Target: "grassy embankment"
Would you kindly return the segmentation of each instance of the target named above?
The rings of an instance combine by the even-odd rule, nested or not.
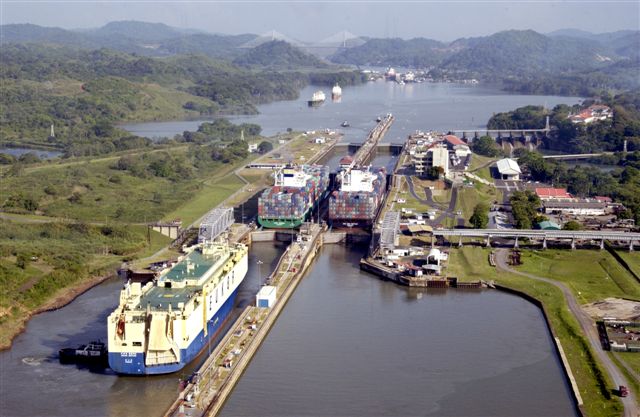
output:
[[[461,187],[458,192],[458,196],[456,204],[456,211],[461,211],[462,213],[461,217],[465,219],[465,225],[471,227],[469,220],[473,213],[475,206],[480,203],[486,204],[488,209],[494,201],[500,201],[501,197],[501,192],[494,187],[493,187],[477,182],[471,187]]]
[[[611,395],[612,383],[596,360],[587,340],[582,334],[579,324],[568,309],[561,291],[554,286],[543,282],[533,281],[525,277],[513,274],[500,273],[488,264],[489,249],[467,246],[461,249],[451,248],[448,274],[464,280],[491,279],[510,288],[524,292],[542,302],[544,306],[553,331],[560,340],[579,388],[583,401],[586,414],[593,417],[621,415],[622,407],[619,401]],[[613,290],[616,295],[620,290],[618,283],[601,286],[588,282],[592,280],[585,272],[584,265],[591,265],[592,261],[585,264],[580,251],[565,251],[562,262],[568,262],[573,269],[564,269],[566,276],[561,280],[575,288],[585,286],[588,290],[585,296],[604,298],[611,295],[606,291]],[[524,257],[523,270],[534,268],[544,277],[545,266],[532,266],[534,258],[527,256],[528,251],[523,251]],[[550,263],[559,263],[556,259],[541,257],[539,262],[547,265],[546,271]],[[611,265],[606,260],[600,270]],[[576,255],[582,262],[572,259]],[[586,253],[592,257],[594,253]]]
[[[484,156],[477,154],[473,154],[469,168],[469,172],[485,180],[489,181],[493,181],[490,170],[490,165],[498,159]]]

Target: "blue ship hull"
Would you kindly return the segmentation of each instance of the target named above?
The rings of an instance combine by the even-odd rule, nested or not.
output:
[[[145,375],[164,374],[176,372],[184,367],[200,354],[207,344],[217,333],[235,306],[235,299],[237,295],[238,289],[236,289],[207,324],[207,334],[206,337],[203,329],[186,349],[180,349],[180,362],[166,365],[146,366],[145,361],[144,353],[124,352],[109,352],[108,359],[110,368],[119,374],[138,375]]]

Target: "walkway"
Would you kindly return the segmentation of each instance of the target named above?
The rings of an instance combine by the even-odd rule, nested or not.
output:
[[[498,249],[496,259],[498,269],[526,277],[535,280],[544,282],[555,286],[561,290],[567,303],[567,306],[577,320],[580,326],[599,362],[612,379],[616,387],[620,385],[628,385],[623,375],[607,354],[602,349],[599,336],[593,320],[580,306],[573,294],[563,283],[512,269],[507,262],[508,250],[502,249]],[[624,406],[624,417],[638,417],[640,411],[635,399],[634,393],[631,390],[626,398],[620,398]]]

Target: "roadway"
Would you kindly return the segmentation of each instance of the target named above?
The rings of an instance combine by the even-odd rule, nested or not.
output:
[[[508,238],[514,238],[518,237],[522,238],[545,239],[565,239],[602,240],[623,241],[627,242],[636,241],[640,241],[640,233],[636,233],[619,231],[582,231],[560,230],[543,230],[521,229],[442,229],[433,231],[434,236],[476,237],[485,238],[497,238],[501,237]]]
[[[496,260],[497,268],[501,270],[553,285],[561,290],[567,303],[567,306],[577,320],[592,349],[595,353],[598,360],[612,379],[616,389],[620,385],[630,386],[618,368],[602,348],[599,336],[593,320],[580,306],[573,294],[563,283],[513,269],[509,266],[507,261],[508,255],[508,250],[504,249],[496,249]],[[620,399],[624,405],[624,417],[639,417],[639,410],[633,391],[629,389],[629,396]]]

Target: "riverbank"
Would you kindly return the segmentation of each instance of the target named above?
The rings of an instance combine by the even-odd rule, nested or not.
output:
[[[3,323],[0,339],[0,351],[6,350],[11,348],[13,340],[24,331],[29,321],[36,315],[46,312],[57,310],[64,307],[89,290],[109,279],[114,277],[113,273],[100,276],[96,276],[70,286],[61,289],[42,305],[36,308],[25,311],[23,317],[13,323],[10,319],[8,323]]]

